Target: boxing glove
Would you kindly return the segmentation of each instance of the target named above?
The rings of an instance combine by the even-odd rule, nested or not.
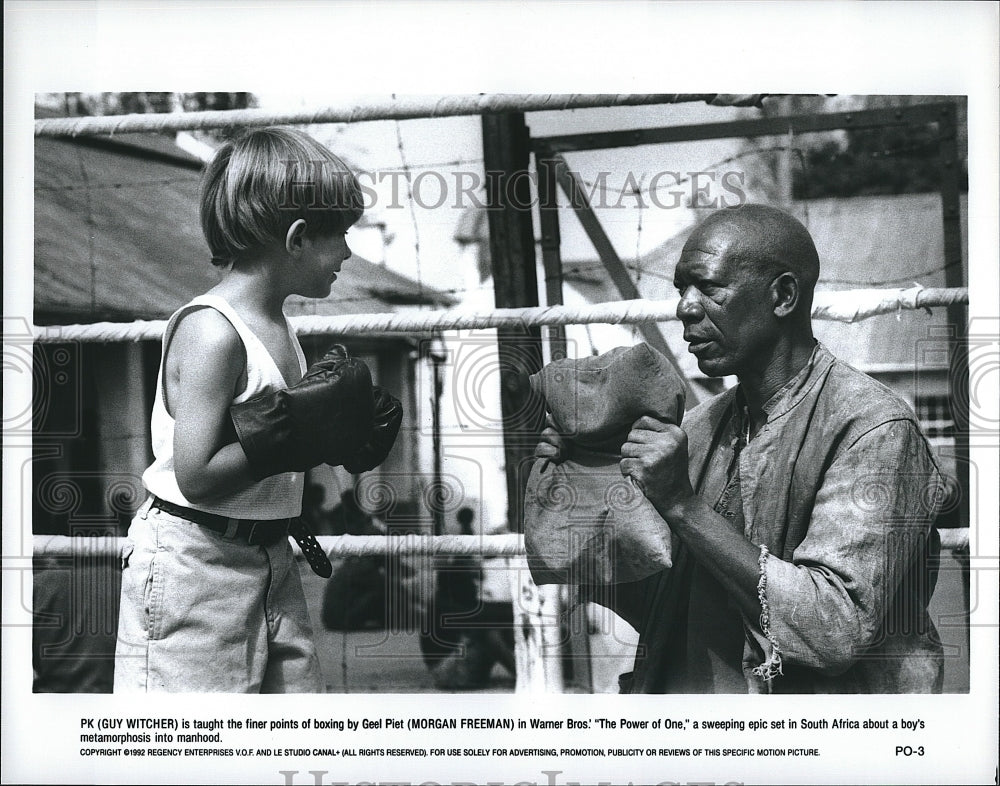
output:
[[[321,360],[311,366],[299,383],[288,388],[260,395],[231,407],[230,414],[238,439],[246,454],[253,477],[258,480],[280,473],[307,470],[322,463],[340,464],[359,454],[368,445],[374,423],[374,397],[370,371],[362,361],[350,358],[344,346],[334,345]]]
[[[397,437],[402,419],[403,412],[401,402],[380,386],[374,386],[374,411],[373,426],[367,442],[355,455],[343,463],[344,468],[351,473],[358,473],[368,471],[380,465],[388,455]]]

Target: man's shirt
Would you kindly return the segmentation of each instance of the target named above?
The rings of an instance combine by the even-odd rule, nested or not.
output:
[[[819,344],[806,367],[765,405],[766,421],[744,448],[732,435],[739,430],[739,388],[724,393],[692,411],[683,425],[689,438],[691,482],[697,493],[718,509],[730,510],[733,471],[737,473],[743,536],[768,552],[762,560],[762,601],[767,604],[767,631],[759,620],[742,617],[741,640],[733,644],[741,653],[744,688],[750,692],[928,692],[940,690],[943,672],[942,647],[926,610],[934,585],[938,544],[933,524],[944,486],[928,447],[907,405],[883,385],[836,359]],[[708,677],[690,662],[705,645],[717,652],[706,616],[722,609],[696,560],[676,538],[674,567],[633,585],[618,587],[609,604],[640,630],[634,675],[622,687],[633,692],[736,692],[725,668],[711,669]],[[717,634],[727,639],[732,633],[731,617],[721,614]],[[770,680],[753,673],[765,665],[782,670]]]

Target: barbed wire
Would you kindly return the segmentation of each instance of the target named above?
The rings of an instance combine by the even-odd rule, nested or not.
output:
[[[645,186],[646,173],[642,173],[636,185],[627,188],[628,182],[619,188],[600,180],[581,179],[594,192],[613,193],[637,197],[637,212],[634,263],[623,262],[624,266],[635,273],[637,284],[644,276],[672,282],[672,274],[660,273],[650,266],[659,261],[648,256],[644,265],[641,250],[644,202],[640,197],[690,182],[694,173],[675,179],[671,183]],[[361,171],[403,171],[407,185],[407,199],[414,236],[417,295],[417,306],[422,307],[427,299],[422,277],[420,232],[412,186],[414,169],[430,170],[435,168],[485,163],[483,157],[463,158],[417,164],[409,162],[400,122],[395,120],[396,134],[401,166],[381,167]],[[199,177],[183,177],[95,184],[88,183],[84,172],[85,183],[81,184],[53,185],[34,185],[37,191],[90,191],[128,188],[139,188],[199,183]],[[795,145],[779,144],[743,150],[707,165],[702,171],[708,171],[747,158],[782,152],[791,152],[796,155],[803,173],[808,175],[809,166],[805,150]],[[896,278],[872,280],[860,279],[820,278],[819,283],[848,286],[888,286],[905,283],[941,272],[962,263],[955,262]],[[917,143],[867,152],[872,156],[887,156],[926,151],[931,143]],[[326,299],[325,303],[347,305],[381,300],[378,292],[368,294]],[[591,271],[604,271],[603,262],[580,262],[564,269],[564,275],[586,275]],[[434,288],[434,295],[461,295],[484,290],[485,287]],[[808,200],[803,200],[806,222],[808,227]],[[91,258],[91,268],[97,261]],[[477,190],[484,190],[481,183]]]
[[[898,285],[912,283],[917,279],[933,275],[963,264],[961,261],[955,261],[897,278],[881,280],[855,279],[819,278],[816,283],[862,287],[874,287]],[[605,271],[603,263],[599,261],[589,262],[575,263],[573,267],[564,268],[563,275],[571,275],[575,273],[585,275],[592,271]],[[660,273],[647,267],[641,269],[641,273],[646,276],[672,282],[673,278],[672,274]],[[622,262],[627,269],[639,272],[634,264]]]
[[[451,167],[475,164],[483,164],[485,159],[481,158],[459,159],[440,162],[416,163],[409,163],[410,169],[429,169]],[[398,167],[392,166],[373,166],[360,171],[367,172],[398,171]]]
[[[694,173],[690,172],[688,176],[678,178],[669,183],[643,188],[634,188],[626,189],[624,185],[619,188],[613,187],[599,181],[592,181],[581,178],[582,182],[590,187],[603,193],[613,192],[619,194],[627,193],[634,196],[639,196],[643,194],[650,194],[690,182]],[[783,152],[791,149],[785,145],[780,145],[763,148],[757,148],[734,154],[706,166],[697,173],[708,172],[726,164],[748,157],[761,155],[772,152]],[[796,152],[803,152],[798,148],[790,148]],[[646,173],[642,173],[644,178]]]
[[[414,243],[416,274],[416,281],[418,289],[418,297],[420,301],[424,299],[421,265],[419,228],[416,214],[412,189],[412,173],[408,166],[400,121],[396,120],[395,129],[402,168],[407,184],[407,198],[412,226],[414,234]]]
[[[889,286],[910,283],[917,279],[943,272],[963,263],[956,261],[896,278],[872,280],[860,279],[820,278],[818,283],[824,284],[865,287]],[[796,145],[781,144],[745,150],[708,165],[702,171],[712,171],[718,167],[744,158],[779,152],[790,152],[795,154],[804,175],[808,177],[809,167],[806,150]],[[668,188],[674,188],[691,180],[692,176],[686,176],[667,184],[644,188],[615,188],[599,181],[583,180],[589,187],[603,193],[613,192],[622,195],[626,193],[637,196]],[[625,267],[635,272],[638,281],[643,275],[672,282],[672,274],[659,273],[642,264],[642,256],[636,253],[636,262],[632,264],[624,263]],[[866,153],[875,157],[926,151],[928,144],[910,144]],[[574,268],[564,268],[564,275],[573,273],[584,274],[592,270],[605,270],[602,261],[575,264]],[[639,199],[635,207],[638,212],[636,233],[638,246],[642,229],[642,217],[643,201]],[[809,227],[809,200],[800,200],[804,211],[804,224]]]
[[[437,295],[460,295],[475,292],[492,291],[490,287],[484,285],[480,286],[440,288],[433,288],[431,294],[427,293],[426,287],[420,303],[414,303],[411,305],[429,305],[428,300]],[[317,301],[317,305],[322,304],[352,304],[384,300],[384,293],[371,291],[366,295],[361,295],[345,297],[330,297],[321,301]]]
[[[903,277],[876,281],[844,279],[820,278],[817,283],[851,286],[887,286],[895,284],[902,284],[911,283],[916,279],[940,273],[952,268],[964,264],[960,259],[952,262],[919,272],[913,273]]]
[[[809,170],[806,154],[812,151],[800,147],[782,144],[759,148],[754,148],[742,151],[705,166],[700,172],[711,171],[720,166],[746,158],[776,152],[794,152],[799,159],[802,171],[807,174]],[[636,196],[675,187],[693,179],[689,176],[677,179],[670,183],[653,186],[642,189],[627,188],[624,184],[620,187],[614,187],[600,181],[594,181],[580,178],[586,185],[603,193],[612,192],[619,194],[627,193]],[[875,151],[854,152],[854,156],[885,157],[909,153],[925,151],[932,143],[911,144]]]

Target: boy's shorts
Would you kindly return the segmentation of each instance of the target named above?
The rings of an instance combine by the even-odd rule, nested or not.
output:
[[[141,691],[262,693],[323,692],[324,687],[298,569],[287,537],[271,545],[250,545],[243,539],[229,539],[185,519],[153,508],[147,502],[132,520],[122,558],[123,570],[114,684],[115,693]]]

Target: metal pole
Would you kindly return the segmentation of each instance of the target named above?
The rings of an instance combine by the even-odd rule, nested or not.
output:
[[[436,495],[441,493],[441,499],[446,498],[442,485],[442,451],[441,440],[440,411],[443,388],[443,377],[442,368],[445,358],[436,345],[437,340],[431,350],[431,359],[433,371],[432,433],[433,465],[433,482],[436,492],[433,498],[433,535],[443,535],[445,530],[444,523],[444,509]]]
[[[796,135],[831,130],[892,127],[939,121],[944,104],[935,103],[903,107],[805,115],[738,120],[710,123],[541,137],[537,137],[532,141],[536,148],[547,148],[555,153],[623,147],[745,137],[782,136],[791,132]]]

